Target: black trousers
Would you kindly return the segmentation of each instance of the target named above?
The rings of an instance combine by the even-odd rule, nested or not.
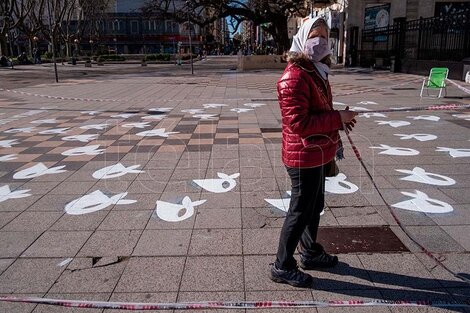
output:
[[[297,264],[293,256],[296,248],[299,243],[301,252],[312,256],[321,252],[321,246],[316,243],[317,235],[321,213],[324,207],[324,197],[325,181],[324,166],[303,169],[297,168],[291,168],[287,167],[287,171],[290,177],[292,185],[292,191],[290,205],[281,231],[276,261],[276,267],[280,269],[287,270],[295,268]]]

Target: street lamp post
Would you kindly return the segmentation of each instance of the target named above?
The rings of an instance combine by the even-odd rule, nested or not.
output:
[[[190,13],[190,9],[191,1],[189,0],[187,0],[186,3],[188,7],[187,18],[188,16],[188,25],[189,47],[191,70],[191,75],[194,75],[194,70],[192,52],[192,45],[191,32]]]

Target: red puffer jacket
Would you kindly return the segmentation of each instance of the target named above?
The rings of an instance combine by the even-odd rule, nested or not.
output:
[[[335,155],[339,138],[338,130],[342,128],[341,118],[338,111],[333,110],[331,89],[328,82],[323,80],[313,64],[309,62],[289,63],[277,84],[278,96],[282,117],[282,159],[284,164],[289,167],[302,168],[308,168],[320,166],[332,160]]]

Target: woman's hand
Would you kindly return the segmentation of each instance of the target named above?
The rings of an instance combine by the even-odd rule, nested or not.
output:
[[[359,115],[358,114],[357,112],[351,111],[349,110],[349,106],[347,106],[345,110],[341,110],[339,111],[342,123],[350,132],[354,126],[356,123],[355,116]]]

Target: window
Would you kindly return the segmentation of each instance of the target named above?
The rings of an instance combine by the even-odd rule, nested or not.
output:
[[[139,32],[139,28],[138,21],[131,21],[131,33],[137,33]]]
[[[112,25],[113,32],[114,31],[119,31],[121,28],[121,22],[119,20],[115,20]]]

